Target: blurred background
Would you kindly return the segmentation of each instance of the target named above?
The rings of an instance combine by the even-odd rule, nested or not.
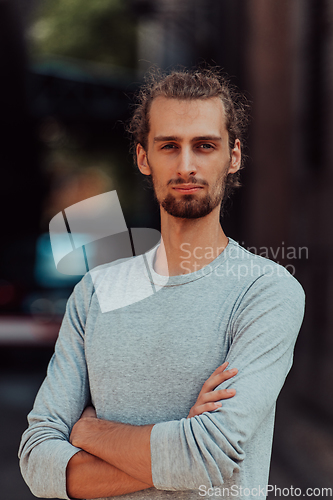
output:
[[[23,481],[18,468],[17,451],[21,434],[26,427],[26,415],[30,410],[52,353],[66,301],[79,277],[62,276],[54,267],[48,232],[49,220],[63,209],[86,198],[116,189],[128,227],[159,227],[158,210],[151,193],[134,167],[123,125],[130,116],[133,92],[139,87],[145,70],[155,64],[166,70],[178,65],[192,66],[201,62],[222,66],[232,80],[252,101],[252,117],[247,150],[248,160],[242,177],[244,186],[236,193],[223,221],[225,232],[241,244],[285,265],[303,285],[307,295],[306,317],[296,347],[294,366],[278,401],[270,483],[279,487],[319,488],[313,496],[327,498],[320,488],[333,486],[333,306],[333,266],[332,262],[333,234],[330,225],[333,202],[333,2],[327,0],[70,0],[0,0],[0,197],[2,242],[0,248],[0,498],[6,500],[28,500],[34,498]]]

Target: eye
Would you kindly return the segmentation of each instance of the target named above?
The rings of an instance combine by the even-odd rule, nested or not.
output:
[[[204,149],[215,149],[213,145],[209,143],[203,143],[199,145],[199,148]]]
[[[172,144],[165,144],[165,145],[161,147],[161,149],[168,150],[168,149],[172,149],[176,148],[176,145]]]

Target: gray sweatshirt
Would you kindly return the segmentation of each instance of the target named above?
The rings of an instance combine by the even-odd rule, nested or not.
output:
[[[33,409],[28,417],[29,427],[23,434],[19,452],[22,475],[34,494],[41,497],[66,499],[66,467],[69,460],[78,450],[67,441],[73,426],[90,400],[95,407],[99,418],[137,425],[154,424],[151,435],[151,449],[153,488],[122,496],[123,500],[162,499],[239,498],[265,498],[271,451],[276,400],[292,363],[293,349],[304,313],[304,293],[302,287],[284,268],[269,260],[252,254],[230,239],[228,246],[211,264],[196,272],[168,278],[156,274],[152,265],[154,252],[109,266],[104,266],[86,275],[75,288],[69,300],[47,376],[38,393]],[[213,371],[226,360],[240,371],[237,376],[223,383],[219,388],[236,388],[236,396],[222,402],[222,408],[188,419],[187,415],[195,402],[203,384]]]

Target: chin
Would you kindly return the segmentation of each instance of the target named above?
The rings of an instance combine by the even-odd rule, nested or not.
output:
[[[168,214],[173,216],[173,217],[185,219],[198,219],[206,216],[210,214],[216,206],[220,205],[222,200],[218,200],[218,203],[212,203],[211,197],[207,195],[204,199],[199,200],[195,198],[195,195],[184,195],[184,198],[180,201],[176,200],[173,196],[169,195],[162,201],[161,205]]]

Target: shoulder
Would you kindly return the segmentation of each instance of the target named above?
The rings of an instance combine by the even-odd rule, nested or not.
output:
[[[268,259],[251,253],[241,247],[238,249],[239,255],[234,259],[239,266],[243,265],[243,275],[247,269],[248,274],[243,280],[243,284],[239,289],[239,293],[231,315],[231,335],[233,339],[241,332],[250,332],[251,339],[263,338],[265,343],[270,339],[274,342],[286,342],[286,346],[295,342],[303,320],[305,305],[305,293],[300,283],[282,266]]]
[[[104,313],[113,311],[133,304],[151,295],[153,291],[149,277],[144,256],[137,256],[118,260],[111,263],[96,267],[88,273],[90,277],[86,276],[81,283],[81,288],[89,288],[91,300],[91,310]]]
[[[265,275],[266,278],[282,278],[283,283],[290,283],[290,286],[295,286],[303,290],[300,284],[293,275],[289,272],[287,268],[270,259],[252,252],[238,244],[235,240],[229,239],[229,244],[227,248],[230,247],[228,253],[228,260],[238,266],[240,270],[243,269],[244,276],[254,280]]]
[[[286,307],[295,307],[302,310],[304,309],[305,295],[303,288],[299,282],[286,268],[275,262],[262,256],[253,253],[231,240],[231,244],[228,255],[228,259],[229,265],[234,265],[238,281],[242,282],[242,292],[240,298],[242,302],[249,300],[262,303],[284,303]]]

